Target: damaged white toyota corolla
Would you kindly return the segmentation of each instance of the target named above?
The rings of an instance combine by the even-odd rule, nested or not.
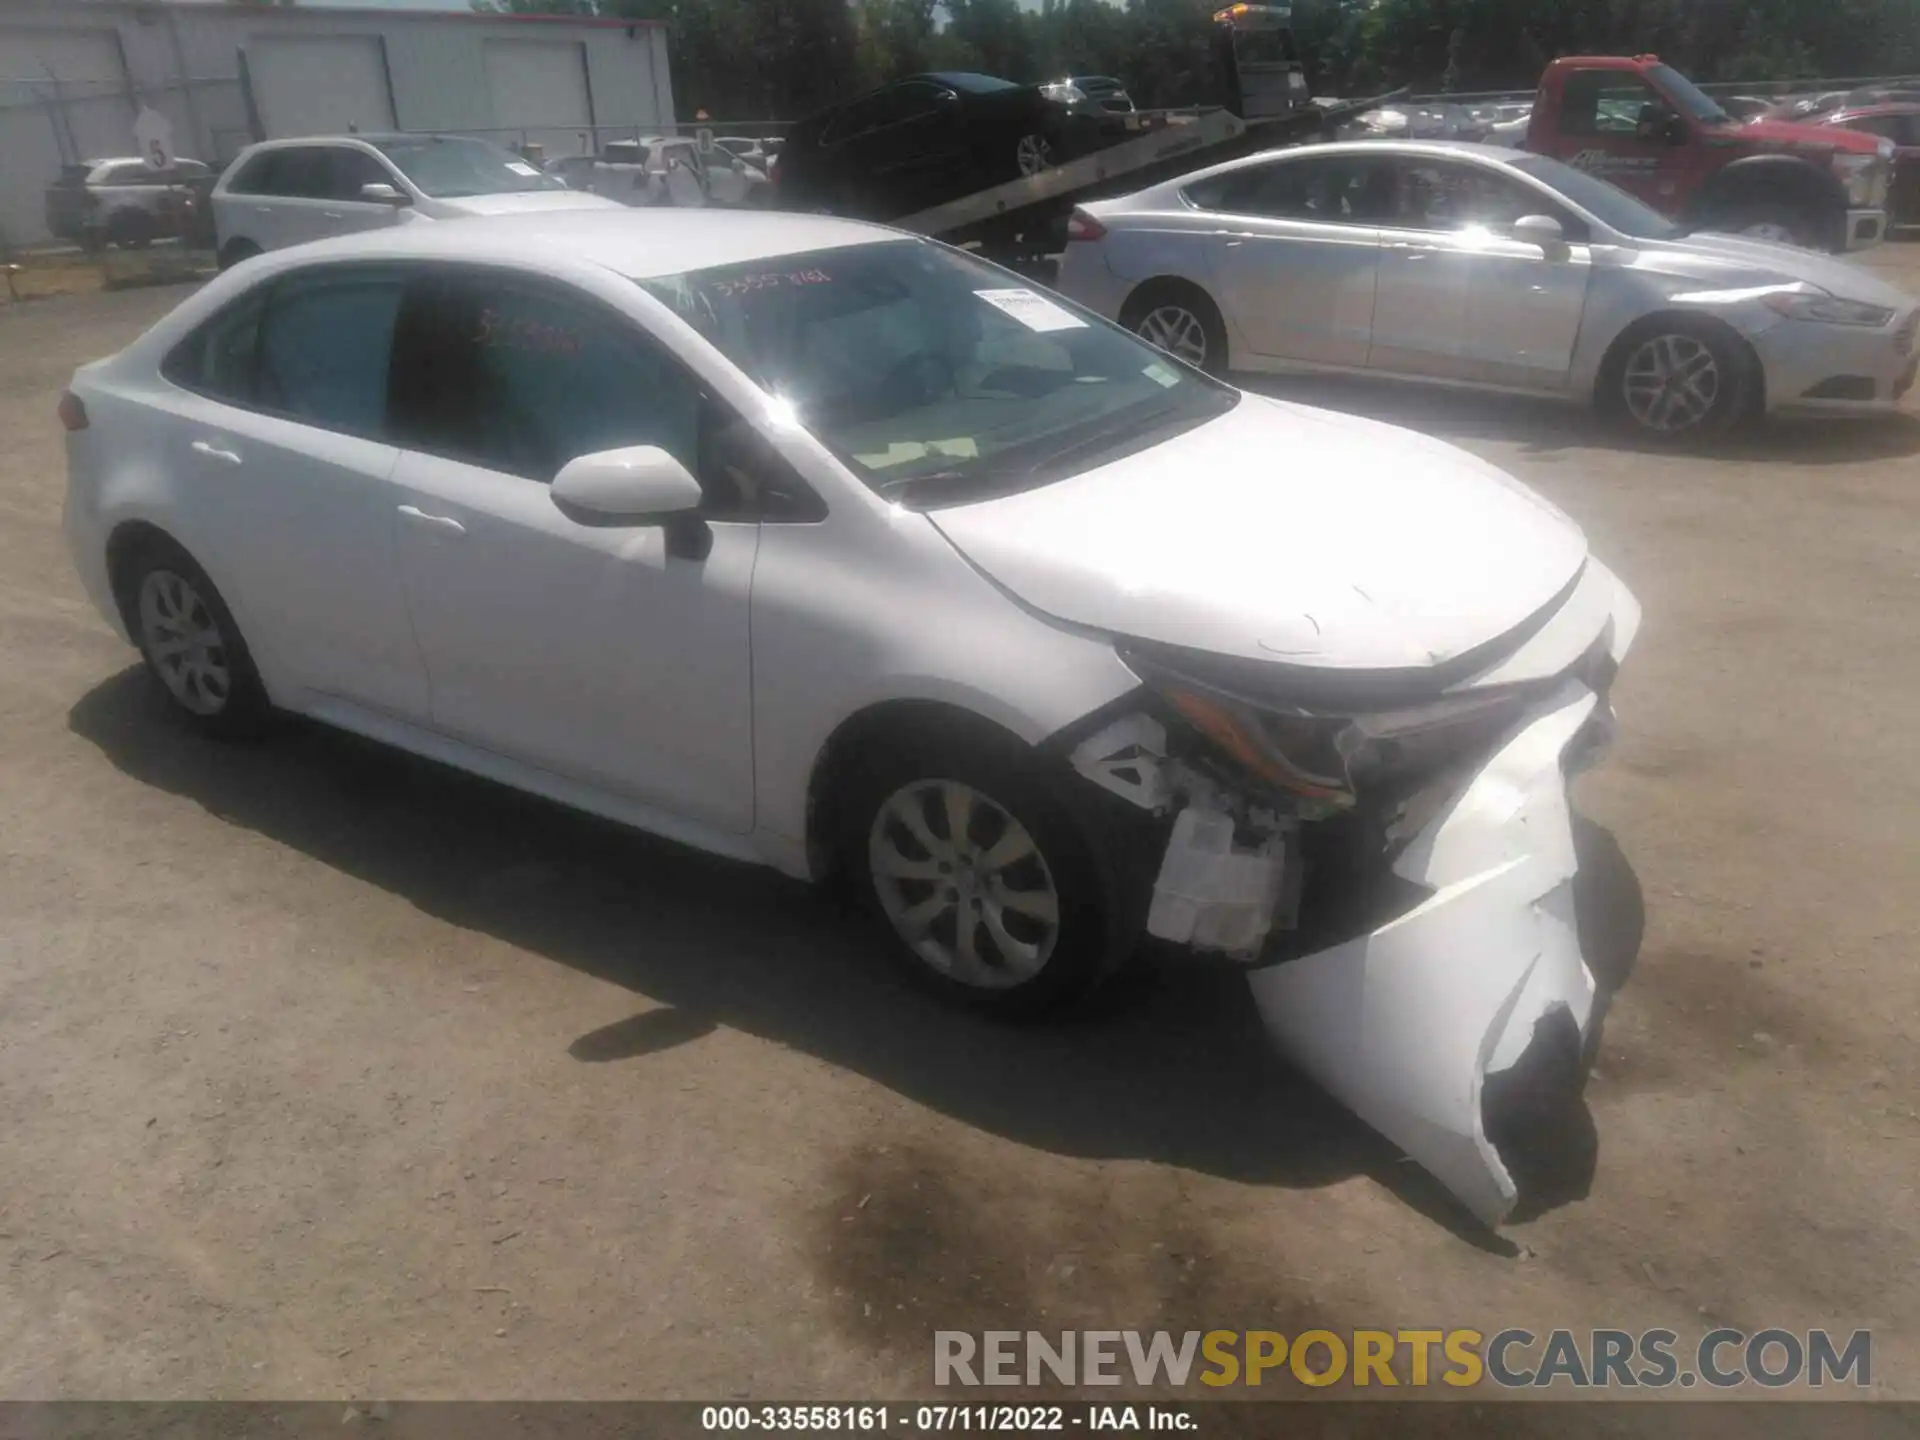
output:
[[[61,407],[72,467],[67,529],[82,579],[188,719],[215,734],[255,728],[275,709],[305,714],[686,842],[814,879],[848,877],[889,926],[907,965],[948,992],[1004,1009],[1041,1009],[1086,992],[1150,935],[1243,962],[1255,1002],[1280,1049],[1492,1222],[1510,1212],[1516,1188],[1482,1121],[1482,1092],[1545,1044],[1579,1049],[1598,1023],[1596,989],[1573,926],[1569,780],[1608,740],[1610,681],[1638,623],[1637,605],[1564,515],[1488,464],[1414,433],[1239,393],[995,268],[934,243],[836,219],[695,212],[539,215],[457,227],[406,227],[264,256],[213,283],[120,355],[81,369]]]

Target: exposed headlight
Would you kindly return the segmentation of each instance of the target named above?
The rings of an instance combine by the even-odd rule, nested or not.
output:
[[[1524,698],[1511,691],[1461,695],[1418,706],[1358,714],[1320,714],[1271,702],[1257,702],[1122,651],[1127,664],[1194,732],[1250,777],[1297,798],[1309,813],[1329,814],[1354,808],[1363,793],[1426,779],[1460,757],[1485,755],[1523,707]]]
[[[1070,104],[1086,100],[1086,94],[1077,86],[1069,82],[1054,82],[1042,86],[1041,91],[1046,98],[1061,103]]]
[[[1874,207],[1885,202],[1891,169],[1883,155],[1840,154],[1833,159],[1833,171],[1845,189],[1849,204],[1858,207]]]
[[[1894,309],[1835,297],[1825,292],[1809,288],[1796,291],[1782,291],[1764,296],[1762,303],[1790,319],[1842,325],[1877,328],[1887,325],[1896,313]]]

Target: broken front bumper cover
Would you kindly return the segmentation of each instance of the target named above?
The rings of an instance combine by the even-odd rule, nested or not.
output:
[[[1293,926],[1299,898],[1301,822],[1236,808],[1259,838],[1252,846],[1236,843],[1233,800],[1168,756],[1166,730],[1147,715],[1129,715],[1079,746],[1072,760],[1085,777],[1144,808],[1165,813],[1180,801],[1147,922],[1151,934],[1199,949],[1224,950],[1250,964],[1248,979],[1266,1031],[1287,1058],[1436,1177],[1485,1224],[1499,1224],[1520,1199],[1513,1174],[1488,1134],[1485,1096],[1538,1091],[1536,1059],[1565,1060],[1556,1073],[1580,1083],[1606,1000],[1582,951],[1573,911],[1576,856],[1568,785],[1575,774],[1596,762],[1612,742],[1613,716],[1606,698],[1580,675],[1570,673],[1518,717],[1496,749],[1413,828],[1391,861],[1391,873],[1421,898],[1357,937],[1296,958],[1267,959],[1270,937]],[[1639,628],[1638,602],[1608,574],[1599,641],[1616,667]]]
[[[1591,727],[1610,727],[1611,714],[1592,690],[1574,681],[1541,708],[1395,860],[1393,873],[1432,892],[1425,901],[1370,933],[1319,952],[1252,970],[1248,978],[1266,1030],[1291,1061],[1440,1180],[1483,1222],[1499,1224],[1519,1198],[1511,1173],[1485,1132],[1482,1099],[1488,1076],[1516,1066],[1539,1030],[1563,1010],[1586,1043],[1599,1019],[1595,980],[1582,955],[1574,918],[1573,879],[1577,866],[1563,757],[1580,737],[1584,759],[1598,758]]]

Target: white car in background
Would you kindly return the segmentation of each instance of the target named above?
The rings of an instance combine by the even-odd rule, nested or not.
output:
[[[1225,163],[1119,198],[1088,203],[1072,215],[1058,289],[1194,365],[1213,371],[1344,371],[1556,397],[1595,405],[1658,437],[1713,434],[1760,410],[1886,414],[1914,387],[1920,303],[1848,261],[1775,242],[1687,231],[1608,182],[1547,157],[1471,143],[1387,140],[1292,148]]]
[[[320,239],[406,223],[558,209],[603,208],[614,203],[573,189],[522,157],[491,142],[470,137],[400,134],[339,136],[262,142],[244,149],[214,187],[211,200],[222,269],[263,252]]]
[[[1482,1119],[1483,1080],[1550,1075],[1575,1104],[1602,1003],[1570,919],[1574,860],[1567,783],[1609,739],[1611,679],[1638,626],[1638,606],[1564,514],[1474,455],[1404,430],[1241,393],[964,252],[877,226],[811,215],[663,211],[503,217],[483,225],[408,227],[269,255],[223,275],[118,355],[80,369],[60,407],[69,442],[68,542],[86,588],[108,623],[134,642],[178,718],[212,736],[258,730],[275,710],[299,713],[698,847],[816,881],[842,876],[868,902],[908,971],[948,995],[1009,1012],[1058,1005],[1102,982],[1146,935],[1239,959],[1274,1042],[1494,1222],[1515,1202],[1515,1184]]]

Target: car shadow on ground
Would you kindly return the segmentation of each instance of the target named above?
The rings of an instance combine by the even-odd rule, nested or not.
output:
[[[1909,414],[1825,420],[1818,417],[1775,418],[1709,441],[1670,445],[1637,434],[1589,409],[1549,400],[1450,389],[1408,382],[1340,376],[1286,376],[1236,373],[1231,379],[1240,388],[1281,400],[1348,413],[1412,429],[1451,441],[1487,440],[1520,444],[1528,455],[1549,455],[1568,450],[1601,449],[1660,455],[1684,454],[1692,459],[1744,465],[1760,462],[1815,466],[1855,464],[1920,454],[1920,415]]]
[[[569,1052],[584,1064],[630,1062],[728,1025],[856,1072],[940,1113],[1028,1146],[1076,1157],[1145,1159],[1254,1184],[1313,1188],[1364,1173],[1455,1234],[1495,1253],[1515,1254],[1513,1242],[1488,1233],[1415,1164],[1275,1058],[1241,977],[1231,966],[1154,953],[1082,1014],[1051,1025],[1004,1025],[946,1007],[892,971],[873,932],[841,902],[765,870],[708,857],[321,726],[290,721],[261,743],[221,746],[185,731],[137,667],[97,685],[70,710],[70,727],[128,775],[404,899],[421,910],[630,989],[658,1006],[574,1040]],[[1611,835],[1583,821],[1582,927],[1605,985],[1623,983],[1640,943],[1640,887]],[[1585,1195],[1595,1156],[1574,1146],[1539,1177],[1554,1203]]]

